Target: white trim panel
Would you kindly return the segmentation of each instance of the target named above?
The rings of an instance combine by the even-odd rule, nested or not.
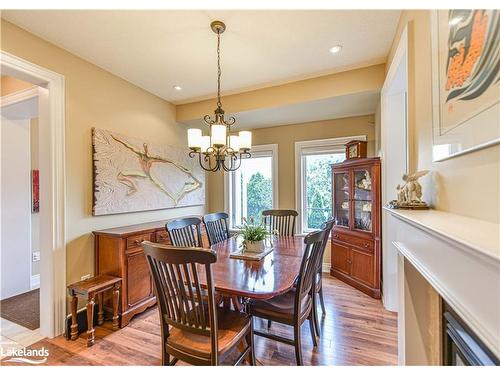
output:
[[[32,275],[31,277],[30,284],[30,288],[31,290],[38,289],[40,286],[40,274],[36,274],[38,275]]]
[[[500,296],[497,289],[500,284],[500,258],[478,251],[479,247],[456,237],[446,234],[406,217],[404,213],[389,210],[389,225],[394,228],[396,235],[392,243],[396,250],[412,264],[441,296],[458,314],[493,353],[500,358]],[[439,215],[439,211],[433,210],[427,213],[434,216]],[[449,214],[443,213],[443,220],[449,220]],[[401,325],[399,335],[404,336]],[[404,309],[398,313],[404,316]],[[404,349],[400,344],[399,351]],[[494,236],[495,232],[488,234]]]

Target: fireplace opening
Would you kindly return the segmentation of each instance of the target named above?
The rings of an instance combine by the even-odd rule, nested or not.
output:
[[[443,302],[443,364],[451,366],[486,366],[499,365],[500,362],[474,333],[453,310],[449,305]]]

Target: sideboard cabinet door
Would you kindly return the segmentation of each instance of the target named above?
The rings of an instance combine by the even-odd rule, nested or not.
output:
[[[341,272],[345,273],[346,275],[350,275],[350,252],[349,247],[343,245],[336,242],[332,242],[332,263],[334,268]]]
[[[153,293],[151,286],[152,282],[148,267],[146,258],[142,250],[129,253],[128,252],[126,260],[127,264],[127,303],[130,308],[150,297]]]

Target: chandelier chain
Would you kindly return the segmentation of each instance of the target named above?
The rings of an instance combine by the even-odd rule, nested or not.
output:
[[[221,77],[220,58],[220,31],[217,31],[217,62],[218,70],[217,89],[217,105],[220,109],[222,106],[220,98],[220,85]]]

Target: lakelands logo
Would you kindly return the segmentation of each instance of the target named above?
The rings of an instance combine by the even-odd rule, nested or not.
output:
[[[46,363],[49,355],[49,350],[43,347],[39,349],[22,348],[20,349],[15,348],[11,348],[4,350],[4,348],[0,346],[0,353],[3,358],[3,356],[10,357],[2,362],[8,362],[23,363],[35,365]]]

